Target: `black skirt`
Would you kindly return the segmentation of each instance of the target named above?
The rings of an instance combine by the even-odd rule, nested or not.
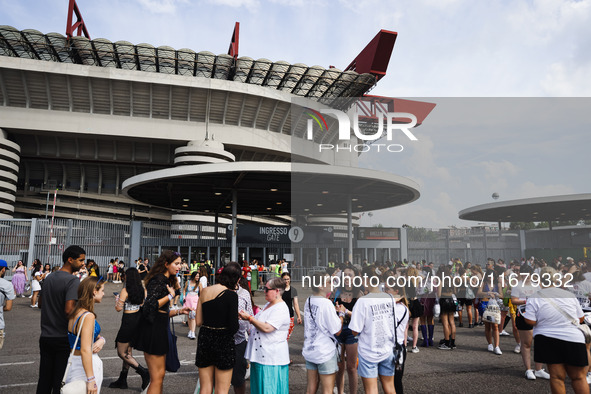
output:
[[[564,364],[576,367],[584,367],[588,365],[587,353],[585,344],[567,341],[549,337],[542,335],[536,335],[534,338],[534,360],[536,363],[557,364]]]
[[[213,366],[221,370],[233,369],[236,360],[235,351],[234,336],[228,333],[228,330],[217,330],[202,326],[199,331],[195,365],[199,368],[203,368]]]
[[[457,308],[456,304],[452,298],[448,296],[449,297],[441,297],[439,303],[440,303],[441,313],[452,313],[456,312]]]
[[[413,318],[418,318],[424,315],[425,309],[424,307],[418,299],[415,299],[410,301],[409,307],[410,311],[410,317]]]
[[[168,340],[167,327],[169,323],[168,313],[164,313],[156,312],[156,316],[153,323],[148,322],[143,316],[140,319],[139,327],[135,348],[151,355],[165,355],[168,351]]]
[[[141,319],[141,311],[131,313],[123,313],[120,329],[119,330],[115,342],[122,343],[130,343],[133,348],[134,342],[138,335],[139,327]]]

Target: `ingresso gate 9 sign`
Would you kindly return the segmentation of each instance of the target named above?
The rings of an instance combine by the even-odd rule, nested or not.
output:
[[[237,234],[237,243],[251,243],[255,244],[268,243],[284,244],[295,243],[334,244],[333,227],[318,227],[308,226],[304,227],[292,226],[268,226],[252,224],[239,224]],[[228,225],[226,229],[226,237],[229,242],[232,236],[232,225]]]

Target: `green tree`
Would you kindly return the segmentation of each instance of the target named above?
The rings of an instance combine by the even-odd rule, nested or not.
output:
[[[532,229],[536,227],[534,223],[532,222],[511,222],[509,226],[510,230],[528,230]]]

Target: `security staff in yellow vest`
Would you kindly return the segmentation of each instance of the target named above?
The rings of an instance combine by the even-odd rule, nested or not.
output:
[[[190,274],[194,273],[192,272],[197,272],[199,269],[199,265],[196,260],[193,260],[190,265]]]

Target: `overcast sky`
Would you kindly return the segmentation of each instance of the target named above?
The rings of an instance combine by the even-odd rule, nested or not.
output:
[[[589,192],[588,182],[591,121],[584,119],[590,108],[591,84],[591,0],[518,0],[489,2],[468,0],[411,0],[405,1],[319,0],[77,0],[91,37],[151,44],[211,51],[217,54],[227,52],[234,24],[240,22],[240,55],[312,65],[346,67],[380,29],[397,31],[398,37],[386,76],[370,94],[420,99],[438,104],[429,118],[415,133],[419,141],[404,143],[405,152],[388,155],[362,155],[362,166],[396,173],[413,179],[421,185],[421,198],[413,204],[393,210],[374,212],[372,224],[438,227],[452,225],[469,226],[475,223],[457,219],[458,211],[474,205],[492,202],[491,193],[498,192],[502,201],[524,197]],[[22,29],[33,28],[45,33],[65,33],[68,0],[0,0],[0,23]],[[571,100],[533,99],[504,99],[508,97],[580,97]],[[494,98],[490,99],[467,99],[462,97]],[[441,99],[436,97],[455,97],[459,99]]]

